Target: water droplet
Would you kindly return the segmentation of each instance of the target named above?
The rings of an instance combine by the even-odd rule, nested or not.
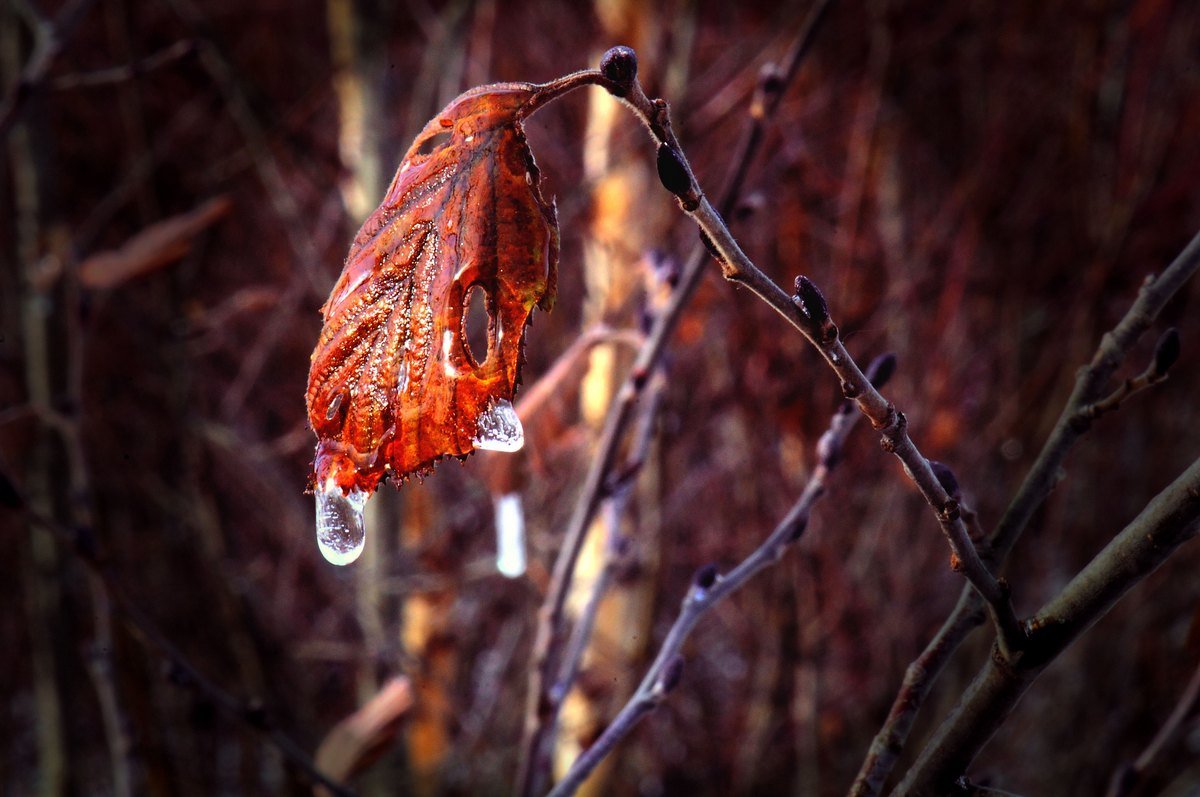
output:
[[[403,361],[400,366],[396,392],[399,394],[403,394],[407,389],[409,382],[409,366],[407,361]]]
[[[522,424],[511,402],[505,399],[499,399],[479,417],[476,434],[473,444],[477,449],[506,452],[515,452],[523,447],[524,437]]]
[[[316,528],[318,545],[325,559],[332,564],[341,566],[350,564],[359,557],[365,545],[365,526],[363,516],[363,508],[367,499],[367,494],[355,488],[343,495],[341,488],[330,480],[324,487],[316,489]]]
[[[331,400],[325,415],[326,420],[333,420],[337,413],[342,403],[343,398],[343,394],[339,393]]]
[[[526,569],[525,526],[520,493],[509,493],[497,497],[494,502],[497,549],[496,565],[499,572],[510,578],[516,578],[524,574]]]

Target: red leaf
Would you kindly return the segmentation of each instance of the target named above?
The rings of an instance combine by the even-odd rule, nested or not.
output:
[[[316,484],[372,492],[389,470],[397,480],[429,471],[439,458],[472,453],[480,418],[497,401],[511,401],[519,381],[525,328],[535,305],[549,310],[555,290],[558,238],[554,207],[540,197],[539,174],[525,139],[521,120],[544,98],[541,87],[528,84],[501,84],[472,90],[457,98],[426,126],[407,153],[380,207],[367,219],[352,245],[343,271],[323,310],[325,324],[312,358],[307,395],[309,421],[319,437],[313,475]],[[487,350],[474,357],[465,338],[464,308],[475,285],[487,293]]]

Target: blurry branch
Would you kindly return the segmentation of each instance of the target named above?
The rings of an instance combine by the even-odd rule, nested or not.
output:
[[[562,666],[549,690],[556,700],[563,701],[576,680],[583,657],[591,639],[602,600],[612,584],[617,571],[628,562],[632,541],[621,535],[619,518],[623,515],[634,484],[649,455],[666,385],[666,376],[661,360],[649,380],[633,434],[632,444],[623,465],[610,474],[611,478],[605,489],[607,497],[607,510],[612,516],[605,526],[607,534],[604,549],[604,563],[585,604],[576,621],[562,655]],[[551,738],[555,735],[557,728],[553,725],[549,730]]]
[[[616,464],[617,454],[644,388],[703,274],[706,247],[696,246],[688,257],[680,282],[652,327],[610,409],[574,509],[563,535],[563,541],[539,617],[528,686],[524,736],[515,794],[525,797],[540,793],[550,767],[551,734],[562,702],[549,689],[560,667],[558,647],[563,643],[565,605],[588,527],[604,499],[609,474]],[[748,170],[761,145],[767,124],[778,106],[785,88],[814,42],[819,27],[832,0],[817,0],[780,69],[766,68],[756,88],[749,123],[731,162],[729,175],[719,203],[723,213],[730,213],[738,200]],[[612,76],[636,82],[637,59],[632,50],[619,48],[605,56],[606,75],[592,77],[589,81],[620,91],[624,84],[613,83]]]
[[[1114,775],[1107,793],[1108,797],[1128,797],[1141,783],[1146,774],[1152,771],[1156,765],[1163,760],[1165,751],[1177,742],[1186,730],[1186,721],[1200,709],[1200,666],[1197,666],[1171,714],[1150,743],[1132,764],[1128,763],[1123,764]]]
[[[1172,329],[1163,334],[1145,371],[1105,397],[1108,381],[1136,341],[1160,313],[1163,306],[1200,266],[1200,235],[1196,236],[1160,276],[1147,278],[1136,301],[1114,329],[1105,334],[1089,365],[1078,373],[1075,388],[1041,452],[1001,520],[984,545],[984,555],[993,571],[998,570],[1038,506],[1061,478],[1062,466],[1070,449],[1101,413],[1115,408],[1132,393],[1163,379],[1179,353],[1178,334]],[[899,757],[920,709],[946,663],[967,635],[982,621],[980,600],[965,587],[955,608],[923,652],[909,666],[886,721],[875,737],[849,794],[856,797],[880,794]]]
[[[841,404],[816,446],[817,464],[800,497],[772,533],[728,574],[721,577],[714,565],[707,565],[698,571],[684,600],[679,615],[668,632],[654,660],[634,694],[592,746],[577,759],[561,782],[550,793],[552,797],[568,797],[575,792],[591,772],[632,730],[641,719],[660,704],[680,681],[684,663],[681,651],[684,643],[703,615],[723,598],[741,588],[757,573],[780,560],[789,546],[798,541],[807,527],[813,506],[824,495],[829,476],[840,460],[846,438],[860,417],[847,400]],[[876,376],[890,373],[895,360],[892,355],[884,355],[873,363],[869,371]]]
[[[47,195],[41,164],[46,137],[37,134],[36,122],[18,121],[3,144],[12,185],[13,252],[20,271],[17,301],[5,306],[17,307],[22,342],[24,394],[35,413],[45,413],[54,404],[53,366],[56,360],[51,321],[52,296],[39,277],[43,269],[43,219],[54,217],[44,206]],[[16,544],[32,674],[34,707],[37,715],[35,744],[40,796],[55,797],[67,793],[69,758],[64,707],[72,702],[72,695],[64,694],[75,682],[63,679],[63,653],[56,643],[56,630],[61,627],[62,607],[59,554],[50,534],[31,524],[24,544]],[[56,511],[54,449],[50,428],[35,428],[31,446],[18,458],[25,475],[26,496],[17,495],[13,487],[10,504],[28,504],[33,510],[51,517]],[[13,7],[0,7],[0,79],[19,74],[23,52],[21,38]]]
[[[95,0],[69,0],[60,10],[53,22],[45,20],[23,0],[17,0],[16,7],[25,17],[33,32],[34,48],[26,65],[0,106],[0,137],[6,136],[18,118],[25,104],[41,87],[51,66],[75,32],[79,24],[93,4]]]
[[[193,239],[228,213],[233,204],[227,197],[218,196],[191,211],[156,222],[135,234],[117,249],[100,252],[87,257],[79,266],[78,277],[82,287],[94,289],[114,288],[127,281],[182,259],[191,249]]]
[[[322,771],[339,780],[344,780],[368,766],[384,753],[396,735],[400,722],[412,707],[414,700],[411,683],[405,677],[396,677],[387,682],[365,705],[333,727],[319,745],[315,755],[315,764]],[[315,797],[327,797],[330,793],[326,787],[317,784],[313,790]]]
[[[87,568],[106,593],[113,613],[121,617],[129,631],[163,659],[168,677],[175,684],[190,689],[211,703],[220,711],[258,734],[281,753],[294,767],[338,797],[353,797],[354,792],[322,772],[298,744],[275,725],[262,705],[253,701],[244,701],[231,694],[205,676],[177,647],[166,638],[135,601],[127,597],[108,567],[99,557],[92,529],[85,526],[72,527],[62,525],[28,508],[25,513],[30,522],[54,534]],[[18,493],[18,504],[25,503]]]
[[[246,86],[230,60],[220,49],[203,13],[192,0],[162,0],[192,32],[200,61],[222,95],[231,117],[241,133],[260,181],[267,193],[272,208],[281,221],[285,235],[304,280],[292,282],[282,296],[271,318],[263,327],[254,343],[243,354],[237,377],[232,382],[221,402],[221,414],[229,419],[237,414],[301,304],[306,292],[324,298],[328,281],[321,275],[319,265],[323,259],[297,201],[283,176],[283,171],[269,145],[266,128],[250,101]]]
[[[1027,622],[1028,638],[1024,650],[1009,658],[991,656],[950,716],[943,722],[894,793],[898,795],[938,795],[950,793],[983,746],[1006,719],[1029,686],[1051,662],[1107,612],[1128,591],[1156,569],[1180,546],[1200,533],[1200,458],[1159,495],[1068,583],[1064,589]]]
[[[171,64],[196,52],[194,42],[187,39],[183,39],[143,58],[123,65],[88,72],[69,74],[55,79],[49,83],[49,89],[57,91],[103,86],[126,82]]]

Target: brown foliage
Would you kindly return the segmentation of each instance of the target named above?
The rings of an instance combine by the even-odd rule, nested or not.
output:
[[[540,195],[540,177],[522,130],[522,118],[539,92],[529,84],[499,84],[466,92],[428,123],[406,154],[381,205],[364,223],[354,241],[342,273],[322,311],[326,322],[312,359],[307,396],[309,420],[319,438],[314,477],[317,484],[372,492],[388,471],[397,482],[412,474],[427,472],[439,458],[471,454],[480,416],[499,400],[511,401],[520,377],[525,328],[535,305],[548,310],[554,299],[559,236],[554,208]],[[488,321],[486,354],[469,349],[465,311],[477,286],[485,290]]]

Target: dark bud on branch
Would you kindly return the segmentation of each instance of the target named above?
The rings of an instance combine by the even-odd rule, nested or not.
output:
[[[806,530],[809,518],[806,512],[804,515],[796,519],[792,525],[787,537],[788,543],[793,543],[800,539]]]
[[[665,665],[661,675],[658,680],[658,686],[663,694],[669,693],[677,687],[682,677],[684,666],[684,660],[682,655],[676,654]]]
[[[793,297],[793,301],[813,323],[821,328],[829,321],[829,315],[827,303],[823,295],[814,283],[805,276],[798,276],[795,281],[796,292]]]
[[[958,498],[960,494],[960,487],[956,477],[952,470],[945,464],[935,460],[929,460],[930,467],[935,477],[950,498]]]
[[[663,143],[658,147],[657,160],[657,169],[660,180],[665,188],[673,194],[680,197],[686,196],[691,191],[691,178],[678,153],[667,144]]]
[[[779,93],[784,88],[784,76],[775,64],[765,64],[760,70],[758,77],[759,85],[764,93],[771,94]]]
[[[269,728],[270,722],[265,706],[259,701],[255,700],[248,704],[244,710],[243,715],[248,724],[259,729],[264,730]]]
[[[0,470],[0,506],[12,509],[18,509],[22,508],[23,502],[20,495],[12,481]]]
[[[890,352],[877,357],[869,364],[865,375],[876,390],[880,390],[888,383],[895,372],[897,363],[895,354]]]
[[[837,437],[832,430],[826,430],[819,439],[816,448],[819,464],[827,469],[832,469],[837,465],[840,458],[840,448]],[[838,414],[842,413],[842,408],[839,406]]]
[[[725,262],[715,245],[706,233],[702,230],[700,230],[699,235],[701,241],[705,248],[712,257],[719,262]]]
[[[693,580],[695,587],[701,590],[709,590],[716,582],[718,574],[718,569],[715,564],[710,563],[701,567],[696,573]]]
[[[625,46],[617,46],[608,50],[601,59],[600,70],[604,77],[622,87],[621,95],[632,84],[637,75],[638,65],[636,53],[632,48]]]
[[[1180,338],[1177,329],[1173,327],[1165,331],[1157,342],[1154,353],[1154,364],[1153,368],[1155,377],[1160,378],[1166,376],[1167,372],[1180,356],[1181,350]]]

